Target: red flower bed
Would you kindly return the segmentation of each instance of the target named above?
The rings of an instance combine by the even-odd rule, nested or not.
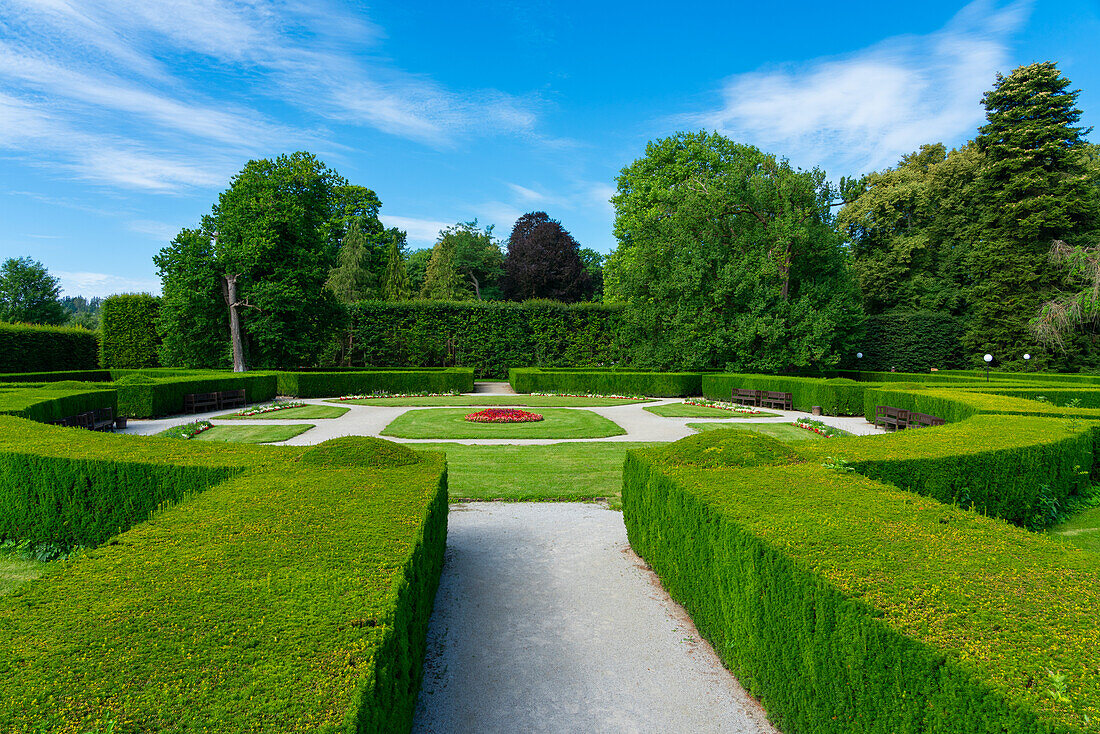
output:
[[[464,416],[466,421],[485,423],[521,423],[543,421],[543,416],[539,414],[517,409],[507,408],[488,408]]]

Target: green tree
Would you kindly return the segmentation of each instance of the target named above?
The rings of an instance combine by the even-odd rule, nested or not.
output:
[[[408,300],[411,296],[412,291],[406,267],[406,258],[405,251],[406,233],[396,228],[391,228],[386,231],[386,236],[388,241],[385,258],[385,268],[382,287],[382,299],[390,301],[401,301]]]
[[[581,248],[578,253],[583,266],[587,274],[593,289],[591,299],[594,303],[603,301],[603,269],[605,256],[598,252],[590,248]]]
[[[462,278],[465,292],[472,295],[476,300],[500,298],[500,290],[497,282],[503,271],[503,256],[499,244],[492,234],[494,226],[490,225],[481,230],[476,219],[469,222],[458,223],[440,232],[439,241],[449,240],[453,243],[455,268]]]
[[[349,189],[346,182],[309,153],[300,152],[270,160],[250,161],[232,181],[198,231],[186,230],[156,258],[164,295],[159,324],[167,364],[183,363],[191,346],[180,342],[172,332],[194,328],[208,319],[214,308],[211,290],[220,288],[223,312],[227,312],[229,341],[235,371],[246,369],[246,357],[259,368],[295,367],[314,363],[340,318],[340,309],[331,291],[324,287],[336,258],[337,238],[347,235],[347,217],[360,218],[364,210],[362,188]],[[180,282],[191,282],[194,272],[200,280],[198,296],[184,296]],[[199,350],[205,354],[215,353],[218,339],[212,332],[209,343]],[[213,240],[209,247],[197,242],[203,239]]]
[[[373,260],[373,249],[368,244],[368,236],[362,231],[359,219],[353,219],[347,227],[337,255],[337,264],[329,273],[326,286],[341,303],[350,303],[375,297],[378,291]]]
[[[833,192],[821,170],[801,171],[757,149],[711,133],[680,133],[648,145],[645,156],[623,170],[617,181],[615,233],[620,244],[605,264],[605,301],[625,303],[626,341],[634,345],[638,365],[660,369],[726,369],[764,372],[835,365],[861,323],[862,313],[830,209]]]
[[[463,300],[468,296],[457,268],[456,255],[456,244],[455,239],[441,236],[431,251],[431,255],[426,267],[423,284],[420,294],[422,298],[434,300]]]
[[[66,321],[67,315],[59,300],[60,282],[58,278],[51,276],[43,264],[28,257],[6,259],[0,267],[0,320],[10,322],[20,322],[34,324],[59,325]]]
[[[222,272],[214,252],[213,238],[209,232],[199,228],[191,229],[185,228],[153,258],[162,284],[162,297],[156,326],[162,342],[157,348],[161,365],[189,368],[223,368],[232,365],[228,337],[228,312],[221,290]],[[213,223],[206,217],[206,226],[213,227]]]
[[[985,204],[980,209],[982,234],[970,249],[973,311],[964,343],[971,353],[991,352],[1004,364],[1019,363],[1023,351],[1033,352],[1036,344],[1028,323],[1059,286],[1064,273],[1049,264],[1047,254],[1056,238],[1071,243],[1095,229],[1099,213],[1085,154],[1084,129],[1076,126],[1082,112],[1076,108],[1078,92],[1069,90],[1070,83],[1050,61],[1017,68],[1007,77],[998,74],[994,88],[982,96],[987,119],[975,142],[984,157],[979,183]]]
[[[426,248],[417,250],[410,253],[406,262],[406,271],[409,278],[409,284],[410,294],[418,295],[422,293],[428,264],[433,254],[433,248]]]

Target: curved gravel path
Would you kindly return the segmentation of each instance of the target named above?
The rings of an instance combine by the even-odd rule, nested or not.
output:
[[[445,567],[430,624],[424,677],[413,732],[440,734],[447,732],[719,732],[775,734],[760,706],[722,666],[681,607],[669,599],[656,577],[629,547],[621,514],[596,505],[572,503],[470,503],[451,506]]]

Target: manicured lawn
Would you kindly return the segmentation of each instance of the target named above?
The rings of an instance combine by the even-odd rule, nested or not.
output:
[[[300,407],[291,408],[250,416],[239,416],[228,414],[214,417],[218,419],[263,420],[278,419],[296,420],[311,419],[328,419],[337,418],[348,412],[349,408],[337,406],[321,405],[307,405]]]
[[[574,500],[606,497],[613,507],[618,506],[622,483],[622,468],[626,450],[654,445],[645,443],[564,443],[538,446],[471,446],[459,444],[417,444],[416,449],[446,452],[448,463],[448,491],[452,502],[463,499],[524,501],[543,500]]]
[[[778,414],[763,412],[753,415],[723,409],[677,403],[647,407],[643,409],[658,416],[671,418],[686,417],[729,418],[743,418],[748,419],[766,417],[774,417]]]
[[[280,442],[301,434],[315,426],[311,424],[297,424],[295,425],[247,425],[235,426],[218,425],[197,435],[189,440],[198,441],[247,443],[252,444]]]
[[[0,597],[9,594],[24,583],[37,577],[43,573],[48,564],[44,562],[21,558],[16,555],[0,554]]]
[[[342,404],[425,407],[448,406],[506,406],[529,407],[605,407],[653,401],[623,399],[601,398],[535,396],[520,394],[518,395],[498,395],[472,396],[465,395],[440,397],[376,398],[344,401],[330,400],[326,401]]]
[[[1094,507],[1075,514],[1068,520],[1053,528],[1049,532],[1054,535],[1058,535],[1064,538],[1074,545],[1100,554],[1100,507]]]
[[[466,422],[464,416],[474,411],[465,408],[433,409],[409,411],[396,418],[380,434],[384,436],[430,439],[511,438],[523,439],[540,438],[552,439],[571,438],[595,438],[621,435],[627,432],[613,422],[589,411],[584,410],[540,409],[539,413],[545,417],[543,421],[528,423],[502,424]]]
[[[687,426],[701,432],[713,430],[749,430],[767,435],[785,441],[793,441],[822,439],[823,437],[811,431],[795,427],[787,423],[729,424],[701,423],[692,423]]]

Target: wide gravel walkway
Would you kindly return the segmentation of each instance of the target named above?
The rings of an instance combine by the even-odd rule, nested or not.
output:
[[[414,732],[708,732],[775,733],[760,707],[728,673],[682,609],[669,599],[656,577],[629,547],[621,514],[596,505],[572,503],[468,503],[451,506],[445,566],[430,625],[424,678],[417,709]]]

